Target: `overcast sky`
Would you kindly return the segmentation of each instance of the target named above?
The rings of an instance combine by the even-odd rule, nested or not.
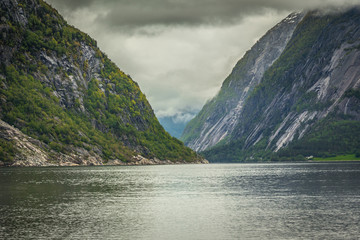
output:
[[[62,14],[68,22],[96,39],[100,48],[117,64],[120,69],[131,75],[134,80],[139,84],[155,111],[158,117],[171,116],[177,115],[178,120],[187,120],[200,110],[205,102],[216,95],[222,83],[235,64],[253,44],[275,24],[292,12],[331,5],[336,7],[346,5],[360,4],[360,0],[46,0]]]

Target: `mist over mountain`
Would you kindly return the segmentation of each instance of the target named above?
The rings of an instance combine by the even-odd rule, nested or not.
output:
[[[197,113],[178,113],[173,116],[166,116],[158,117],[159,121],[166,131],[168,131],[173,137],[180,138],[187,124],[196,114]]]

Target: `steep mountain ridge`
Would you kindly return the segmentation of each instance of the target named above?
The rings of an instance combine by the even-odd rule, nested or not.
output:
[[[284,50],[274,63],[266,70],[260,82],[249,94],[237,116],[236,125],[226,139],[216,146],[205,151],[204,155],[213,161],[248,161],[275,158],[292,158],[297,155],[311,155],[346,154],[353,153],[360,148],[359,130],[360,108],[359,94],[360,78],[360,11],[357,7],[341,12],[332,12],[326,14],[320,11],[310,11],[297,26]],[[243,83],[243,77],[236,80]],[[321,136],[328,136],[327,139]]]
[[[233,131],[238,121],[246,100],[249,95],[252,91],[260,82],[265,72],[276,60],[281,54],[290,39],[295,28],[298,23],[302,18],[304,14],[296,13],[292,13],[265,34],[244,56],[236,65],[229,76],[225,80],[219,93],[216,97],[206,104],[197,116],[187,125],[181,138],[186,145],[197,151],[202,151],[217,144],[222,140],[229,136]]]
[[[326,117],[331,113],[339,116],[343,114],[349,119],[357,120],[359,116],[358,98],[354,97],[345,97],[345,91],[352,89],[358,89],[360,81],[360,53],[358,48],[360,36],[360,18],[359,9],[354,9],[345,13],[323,16],[318,12],[309,13],[297,28],[292,39],[282,55],[274,65],[267,71],[262,82],[248,100],[247,106],[244,110],[244,115],[250,116],[251,119],[242,118],[233,134],[233,141],[241,136],[246,136],[245,147],[253,146],[263,138],[268,138],[266,149],[277,151],[286,146],[293,140],[302,138],[313,123]],[[265,132],[271,129],[271,133]]]
[[[204,160],[165,131],[156,118],[150,105],[136,82],[123,72],[100,51],[95,41],[86,34],[67,24],[57,11],[41,0],[2,0],[0,4],[1,9],[0,40],[0,56],[1,60],[0,77],[0,117],[5,122],[1,130],[18,131],[40,144],[35,144],[46,156],[46,161],[56,165],[61,163],[65,158],[67,162],[78,164],[90,164],[87,158],[95,159],[91,164],[101,164],[107,162],[131,164],[141,158],[154,159],[153,163],[170,162],[200,162]],[[1,160],[7,164],[30,165],[26,159],[27,154],[19,154],[23,151],[15,143],[11,147],[12,139],[8,137],[21,134],[1,134],[2,138],[0,149]]]

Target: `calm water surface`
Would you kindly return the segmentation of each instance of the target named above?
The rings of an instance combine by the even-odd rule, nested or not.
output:
[[[358,239],[360,235],[360,163],[303,163],[297,164],[229,164],[158,166],[116,167],[30,168],[0,168],[0,239],[7,239]]]

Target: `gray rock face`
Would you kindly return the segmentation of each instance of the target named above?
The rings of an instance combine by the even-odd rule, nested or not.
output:
[[[273,134],[269,137],[268,147],[271,147],[275,152],[288,145],[291,141],[302,138],[309,128],[314,122],[322,119],[334,112],[341,114],[347,115],[349,119],[360,120],[359,101],[356,97],[344,97],[345,92],[350,89],[358,89],[360,86],[360,51],[356,50],[345,50],[351,49],[359,45],[360,41],[350,44],[346,42],[342,44],[330,54],[326,65],[319,71],[309,71],[305,77],[310,80],[315,75],[319,76],[316,82],[307,84],[300,82],[293,87],[294,91],[284,95],[277,100],[279,104],[284,104],[288,99],[295,98],[295,89],[302,87],[301,84],[306,84],[308,88],[306,94],[316,93],[315,105],[325,105],[317,110],[311,110],[307,109],[299,112],[293,111],[289,112],[278,128],[275,128]]]
[[[47,166],[52,165],[48,161],[48,154],[40,148],[41,143],[33,138],[27,136],[17,129],[13,127],[1,120],[0,121],[0,138],[9,141],[13,141],[14,145],[18,152],[16,159],[12,164],[14,166]]]
[[[12,141],[17,152],[14,161],[10,163],[5,163],[0,160],[0,166],[26,167],[35,166],[79,166],[83,165],[87,166],[104,165],[103,160],[100,156],[93,153],[90,153],[86,150],[82,148],[74,148],[71,154],[58,153],[50,150],[49,146],[24,134],[18,129],[1,120],[0,121],[0,138],[8,141]],[[176,164],[185,164],[185,161],[180,161],[160,160],[156,158],[149,159],[137,154],[130,162],[126,162],[116,159],[111,160],[106,163],[106,165],[153,165]],[[200,159],[191,163],[195,164],[206,164],[209,162],[204,159]]]
[[[55,153],[54,151],[51,151],[49,147],[45,144],[39,141],[24,134],[18,129],[12,126],[1,120],[0,121],[0,138],[8,141],[12,141],[15,148],[17,152],[14,161],[8,164],[10,166],[15,166],[19,167],[28,166],[66,166],[89,165],[103,165],[101,157],[97,155],[91,154],[86,150],[82,148],[74,148],[72,154]]]
[[[177,162],[202,162],[203,158],[166,133],[158,121],[149,103],[137,84],[131,77],[120,70],[98,47],[94,39],[72,26],[68,25],[58,12],[42,0],[29,0],[25,1],[3,0],[0,4],[0,57],[1,61],[0,76],[0,116],[3,126],[0,131],[0,164],[22,166],[36,166],[49,164],[62,165],[100,165],[109,161],[130,164],[157,164],[156,158]],[[140,161],[135,161],[133,156],[144,156]],[[9,122],[13,127],[5,125]],[[10,143],[4,141],[5,137]]]
[[[97,79],[104,84],[106,84],[110,81],[101,77],[100,73],[103,66],[100,59],[96,58],[94,49],[82,43],[80,52],[81,56],[80,62],[83,64],[79,65],[70,57],[64,56],[60,58],[53,53],[49,56],[46,51],[42,51],[39,57],[44,65],[48,68],[48,72],[45,74],[38,75],[38,78],[49,85],[55,85],[56,90],[52,93],[60,99],[60,106],[67,108],[72,108],[75,104],[75,100],[78,100],[79,104],[78,109],[85,113],[84,100],[84,93],[83,89],[87,89],[89,81],[94,78]],[[104,93],[106,89],[102,89]]]
[[[86,114],[84,103],[84,99],[89,82],[93,79],[98,80],[101,91],[105,94],[105,85],[112,84],[111,80],[102,76],[101,72],[104,68],[104,65],[95,51],[96,47],[92,46],[80,40],[78,52],[72,56],[64,54],[60,56],[56,51],[51,51],[39,46],[39,51],[31,52],[31,57],[26,52],[24,55],[24,60],[36,65],[42,64],[46,69],[33,74],[50,88],[56,87],[52,94],[59,98],[59,104],[66,109],[77,108],[76,110]],[[28,10],[24,10],[21,3],[15,0],[5,0],[0,2],[1,11],[4,13],[0,20],[4,24],[0,24],[0,29],[3,35],[14,35],[13,30],[9,27],[8,22],[19,24],[26,31],[29,21],[31,13],[35,13],[40,10],[42,4],[35,0],[30,0],[23,4]],[[0,44],[0,58],[2,63],[6,66],[11,64],[16,55],[17,51],[21,48],[26,37],[22,36],[17,38],[12,38],[12,44]],[[140,119],[134,117],[128,112],[124,112],[120,119],[123,124],[129,124],[134,125],[137,130],[143,130],[148,128],[148,123]],[[106,127],[99,125],[96,121],[93,125],[103,130]],[[140,112],[149,106],[138,105]],[[62,18],[59,15],[53,14],[50,18]],[[59,31],[65,26],[55,26]],[[7,39],[2,35],[2,40]],[[29,68],[25,64],[23,68]],[[109,92],[115,94],[120,94],[115,92]]]
[[[236,65],[231,73],[223,83],[220,93],[216,97],[206,104],[197,117],[188,124],[184,131],[182,138],[187,146],[197,151],[202,151],[215,145],[229,136],[233,131],[240,117],[245,101],[254,88],[260,83],[265,72],[277,59],[281,54],[290,39],[295,28],[302,18],[304,14],[293,13],[279,23],[265,34],[245,55]]]
[[[233,141],[242,137],[246,137],[245,148],[256,145],[261,139],[266,138],[267,149],[276,152],[285,147],[291,142],[302,138],[307,134],[310,127],[330,114],[351,120],[359,120],[360,116],[359,99],[353,96],[345,96],[346,91],[359,89],[360,83],[360,52],[358,47],[360,43],[360,12],[358,8],[334,15],[320,17],[316,13],[309,13],[302,25],[298,27],[294,35],[296,35],[289,43],[283,54],[279,59],[279,63],[272,66],[269,70],[273,72],[286,63],[287,56],[291,56],[293,50],[304,51],[304,57],[297,57],[292,55],[294,63],[292,67],[284,71],[278,76],[265,79],[266,83],[261,86],[262,90],[254,94],[249,100],[240,120],[233,133],[232,137]],[[304,31],[310,28],[311,24],[323,24],[321,28],[311,34],[316,36],[311,44],[300,49],[291,47],[296,45]],[[325,20],[330,23],[323,23]]]
[[[19,7],[19,2],[16,0],[2,0],[1,4],[2,6],[1,7],[8,10],[8,12],[10,12],[12,13],[10,17],[12,18],[11,20],[23,26],[26,26],[28,23],[28,19],[24,10],[20,5]],[[32,1],[28,3],[34,6],[34,3]],[[2,17],[5,19],[6,19],[4,16]]]
[[[204,106],[203,110],[199,114],[187,127],[183,136],[187,145],[198,151],[203,151],[217,144],[213,152],[220,151],[219,148],[230,149],[233,145],[244,153],[250,148],[262,151],[270,151],[277,152],[294,141],[304,138],[312,127],[325,118],[330,121],[345,120],[360,121],[360,100],[358,95],[360,84],[360,8],[354,8],[343,12],[332,13],[327,15],[317,11],[310,12],[299,22],[302,17],[291,16],[287,19],[296,19],[291,28],[279,28],[286,23],[286,19],[271,30],[240,60],[230,76],[226,79],[218,96]],[[273,46],[281,42],[276,51]]]

